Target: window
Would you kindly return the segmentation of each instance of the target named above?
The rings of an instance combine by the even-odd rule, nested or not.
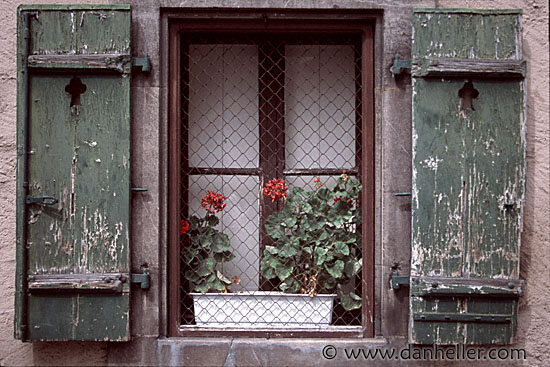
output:
[[[371,138],[365,103],[372,103],[372,89],[365,91],[366,83],[372,80],[372,34],[367,22],[358,22],[347,26],[333,22],[266,22],[219,22],[195,21],[173,25],[171,42],[172,104],[171,109],[170,250],[171,327],[173,335],[184,335],[188,332],[213,331],[252,334],[272,330],[286,336],[285,329],[310,334],[321,331],[351,335],[362,335],[370,310],[367,282],[372,279],[372,256],[370,204],[365,202],[372,191],[372,175],[367,174],[372,164],[367,144]],[[346,236],[357,239],[344,244],[347,257],[330,250],[327,255],[332,262],[324,267],[313,244],[308,249],[310,256],[322,270],[306,276],[293,265],[290,286],[265,269],[266,251],[279,247],[282,239],[275,239],[266,227],[270,219],[286,205],[285,200],[274,200],[263,194],[263,189],[273,179],[283,179],[290,193],[295,186],[311,192],[332,190],[342,179],[363,184],[362,193],[354,200],[348,200],[349,221],[329,228],[346,228]],[[338,294],[331,312],[332,297],[328,301],[328,318],[317,314],[321,311],[300,307],[294,311],[275,300],[265,300],[264,295],[294,286],[294,293]],[[208,240],[201,242],[195,238],[206,233],[190,217],[205,218],[205,214],[218,218],[212,225],[214,237],[227,235],[226,259],[220,252],[216,258]],[[210,311],[205,321],[198,313],[202,310],[193,291],[223,290],[222,282],[231,282],[230,294],[221,295],[221,311]],[[212,215],[202,208],[200,200],[211,191],[226,196],[224,209]],[[338,287],[335,279],[343,270],[325,271],[341,257],[349,278]],[[325,208],[334,207],[341,198],[333,192]],[[243,303],[233,300],[235,294],[249,296],[253,301]],[[208,243],[204,254],[199,256],[194,246],[199,243]],[[209,256],[217,259],[204,267],[196,261]],[[359,260],[362,269],[348,270],[351,259]],[[287,319],[293,313],[302,313],[303,318],[297,321]],[[209,308],[218,302],[207,292]],[[353,307],[342,301],[342,295],[356,303]],[[217,281],[204,285],[204,276]],[[231,314],[242,314],[241,320],[235,321]],[[320,318],[324,326],[315,324]]]

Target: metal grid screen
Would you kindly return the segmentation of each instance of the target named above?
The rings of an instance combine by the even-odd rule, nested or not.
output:
[[[263,36],[242,35],[236,36],[209,34],[181,38],[182,57],[181,216],[180,246],[181,262],[181,324],[186,325],[201,325],[225,327],[316,327],[320,325],[360,325],[361,273],[360,200],[349,183],[360,182],[361,136],[361,42],[356,35]],[[285,223],[284,209],[295,204],[294,213],[305,210],[295,223]],[[339,223],[328,223],[338,208],[345,219]],[[321,195],[321,190],[327,202],[318,207],[309,205]],[[292,188],[302,188],[302,193],[291,200]],[[299,196],[302,200],[300,209],[296,201]],[[328,235],[320,235],[325,227]]]

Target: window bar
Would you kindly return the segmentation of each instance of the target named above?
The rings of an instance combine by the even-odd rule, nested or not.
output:
[[[180,42],[180,85],[181,89],[180,108],[181,121],[180,138],[180,219],[187,218],[189,213],[189,192],[188,187],[189,177],[191,173],[189,170],[189,105],[189,45],[187,41],[183,39]],[[180,261],[180,288],[181,296],[180,315],[182,324],[190,324],[194,322],[193,299],[188,294],[190,290],[190,285],[188,280],[186,280],[184,274],[189,269],[185,261]],[[184,244],[180,237],[179,248],[179,256],[185,249]]]
[[[283,171],[283,175],[288,176],[319,176],[323,175],[332,176],[340,176],[345,169],[347,175],[358,176],[359,174],[359,169],[355,168],[339,168],[333,169],[327,168],[325,169],[289,169]]]
[[[285,154],[284,115],[285,110],[284,101],[284,73],[285,67],[284,46],[282,42],[275,44],[269,41],[259,43],[259,115],[260,137],[260,165],[261,169],[260,182],[260,191],[266,183],[273,178],[282,178],[283,174]],[[260,255],[267,244],[271,244],[272,241],[266,233],[264,224],[267,217],[279,209],[279,202],[273,202],[260,192]],[[275,286],[271,281],[264,279],[258,267],[260,279],[260,290],[272,290]]]

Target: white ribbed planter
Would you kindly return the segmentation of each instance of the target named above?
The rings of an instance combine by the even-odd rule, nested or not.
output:
[[[248,327],[316,327],[330,325],[332,318],[333,301],[337,294],[325,295],[318,295],[314,297],[301,294],[287,294],[280,292],[271,292],[255,291],[253,292],[223,293],[191,293],[194,303],[195,320],[197,325],[207,326]]]

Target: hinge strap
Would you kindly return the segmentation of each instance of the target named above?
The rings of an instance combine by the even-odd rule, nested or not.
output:
[[[394,75],[400,75],[404,70],[405,69],[411,69],[412,67],[412,61],[410,60],[404,60],[400,59],[400,55],[396,53],[394,60],[392,68],[392,71]]]
[[[141,71],[146,73],[150,71],[152,67],[147,53],[145,53],[144,57],[136,57],[132,58],[132,66],[136,67],[141,69]]]
[[[421,313],[414,313],[413,317],[414,321],[434,322],[448,322],[483,323],[510,323],[514,316],[510,314],[487,314],[465,313],[452,314],[448,313],[423,312]]]
[[[143,269],[143,273],[139,274],[140,273],[132,273],[131,276],[131,283],[136,284],[138,284],[141,289],[149,289],[150,287],[150,274],[148,269]]]

